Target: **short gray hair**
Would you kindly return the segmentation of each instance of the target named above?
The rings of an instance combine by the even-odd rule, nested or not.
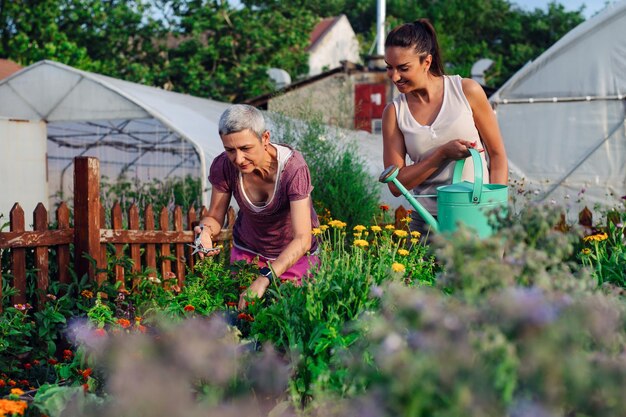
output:
[[[235,133],[248,129],[250,129],[260,139],[266,129],[263,114],[259,110],[252,106],[244,104],[235,104],[225,110],[221,116],[219,122],[219,135],[225,135]]]

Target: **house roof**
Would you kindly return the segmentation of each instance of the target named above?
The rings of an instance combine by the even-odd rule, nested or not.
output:
[[[251,98],[243,102],[243,104],[247,104],[264,109],[267,109],[267,103],[273,98],[294,90],[299,89],[308,85],[343,72],[347,74],[351,74],[357,72],[361,72],[365,71],[365,67],[359,64],[343,61],[343,65],[302,80],[292,83],[285,87],[276,91]]]
[[[307,51],[314,49],[314,48],[322,37],[337,23],[342,16],[332,17],[326,18],[319,22],[314,28],[310,35],[310,40],[308,48],[307,46]]]
[[[22,69],[22,66],[18,64],[13,61],[6,59],[0,59],[0,80],[5,78]]]

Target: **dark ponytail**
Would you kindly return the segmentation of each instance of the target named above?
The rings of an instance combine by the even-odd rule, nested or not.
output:
[[[429,53],[432,57],[432,62],[428,71],[437,76],[442,76],[445,74],[442,60],[435,30],[428,19],[423,18],[411,23],[406,23],[395,28],[386,36],[385,47],[391,47],[414,48],[415,52],[420,56],[420,63],[424,60]]]

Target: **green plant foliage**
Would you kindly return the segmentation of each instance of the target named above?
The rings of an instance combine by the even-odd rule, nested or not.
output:
[[[342,219],[352,226],[358,224],[367,224],[371,222],[378,210],[379,196],[377,189],[371,185],[376,184],[375,179],[369,174],[364,161],[351,148],[357,144],[341,145],[334,136],[340,133],[321,123],[314,114],[308,114],[306,123],[292,120],[278,114],[272,114],[272,119],[274,136],[274,142],[290,144],[303,154],[309,168],[313,187],[312,198],[320,216],[329,211],[332,217]]]

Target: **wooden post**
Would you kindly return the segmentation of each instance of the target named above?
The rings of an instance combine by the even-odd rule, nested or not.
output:
[[[160,265],[161,275],[166,288],[170,288],[169,282],[167,282],[171,277],[171,259],[170,261],[171,253],[170,246],[169,242],[163,242],[160,246],[160,250],[161,260]],[[168,211],[167,207],[163,207],[159,214],[159,227],[161,231],[169,231],[169,220]]]
[[[124,268],[120,261],[123,257],[124,253],[123,252],[124,244],[115,244],[115,256],[116,260],[115,267],[115,277],[116,281],[121,283],[120,289],[124,289],[125,283],[125,274]],[[116,202],[111,210],[111,214],[112,230],[122,230],[123,228],[122,208],[119,202]]]
[[[98,159],[91,157],[78,157],[73,160],[75,165],[74,174],[74,221],[75,269],[79,279],[87,273],[90,280],[94,281],[96,277],[95,265],[83,256],[87,255],[95,261],[100,260],[100,206],[99,183],[100,175]]]
[[[69,284],[71,280],[69,272],[71,266],[70,262],[69,245],[59,245],[57,248],[57,257],[58,265],[59,281],[64,284]],[[62,202],[59,206],[56,212],[58,227],[59,230],[70,229],[69,216],[69,209],[66,203]]]
[[[40,311],[42,309],[45,302],[49,284],[49,279],[48,275],[49,271],[48,258],[49,246],[38,246],[34,248],[35,256],[35,264],[37,280],[38,299],[37,307]],[[40,201],[33,212],[34,220],[34,230],[42,232],[48,230],[48,214],[46,209]]]
[[[193,231],[195,226],[197,223],[196,213],[194,208],[190,207],[187,214],[187,222],[189,230]],[[186,246],[187,260],[187,264],[189,268],[193,271],[195,262],[194,261],[194,257],[192,256],[193,250],[190,246]],[[195,241],[195,232],[193,238]]]
[[[13,247],[11,251],[11,260],[13,276],[13,287],[18,291],[13,297],[13,304],[26,304],[26,249],[23,247]],[[10,212],[10,230],[13,232],[24,232],[25,228],[24,212],[20,205],[16,203]]]
[[[176,274],[178,281],[178,285],[181,286],[183,285],[185,278],[185,248],[183,243],[177,243],[175,246],[175,250],[176,260],[174,265]],[[176,206],[174,212],[174,230],[180,232],[184,231],[183,226],[183,221],[182,210],[180,206]]]
[[[149,270],[148,275],[150,277],[157,277],[156,270],[156,251],[154,243],[149,243],[145,245],[145,260],[146,268]],[[149,231],[154,231],[155,229],[154,213],[152,204],[148,204],[145,209],[144,214],[144,230]]]
[[[133,262],[132,272],[135,276],[141,272],[141,249],[139,244],[134,243],[130,243],[130,256]],[[135,231],[140,229],[139,214],[139,210],[136,204],[133,203],[128,210],[128,230]]]

